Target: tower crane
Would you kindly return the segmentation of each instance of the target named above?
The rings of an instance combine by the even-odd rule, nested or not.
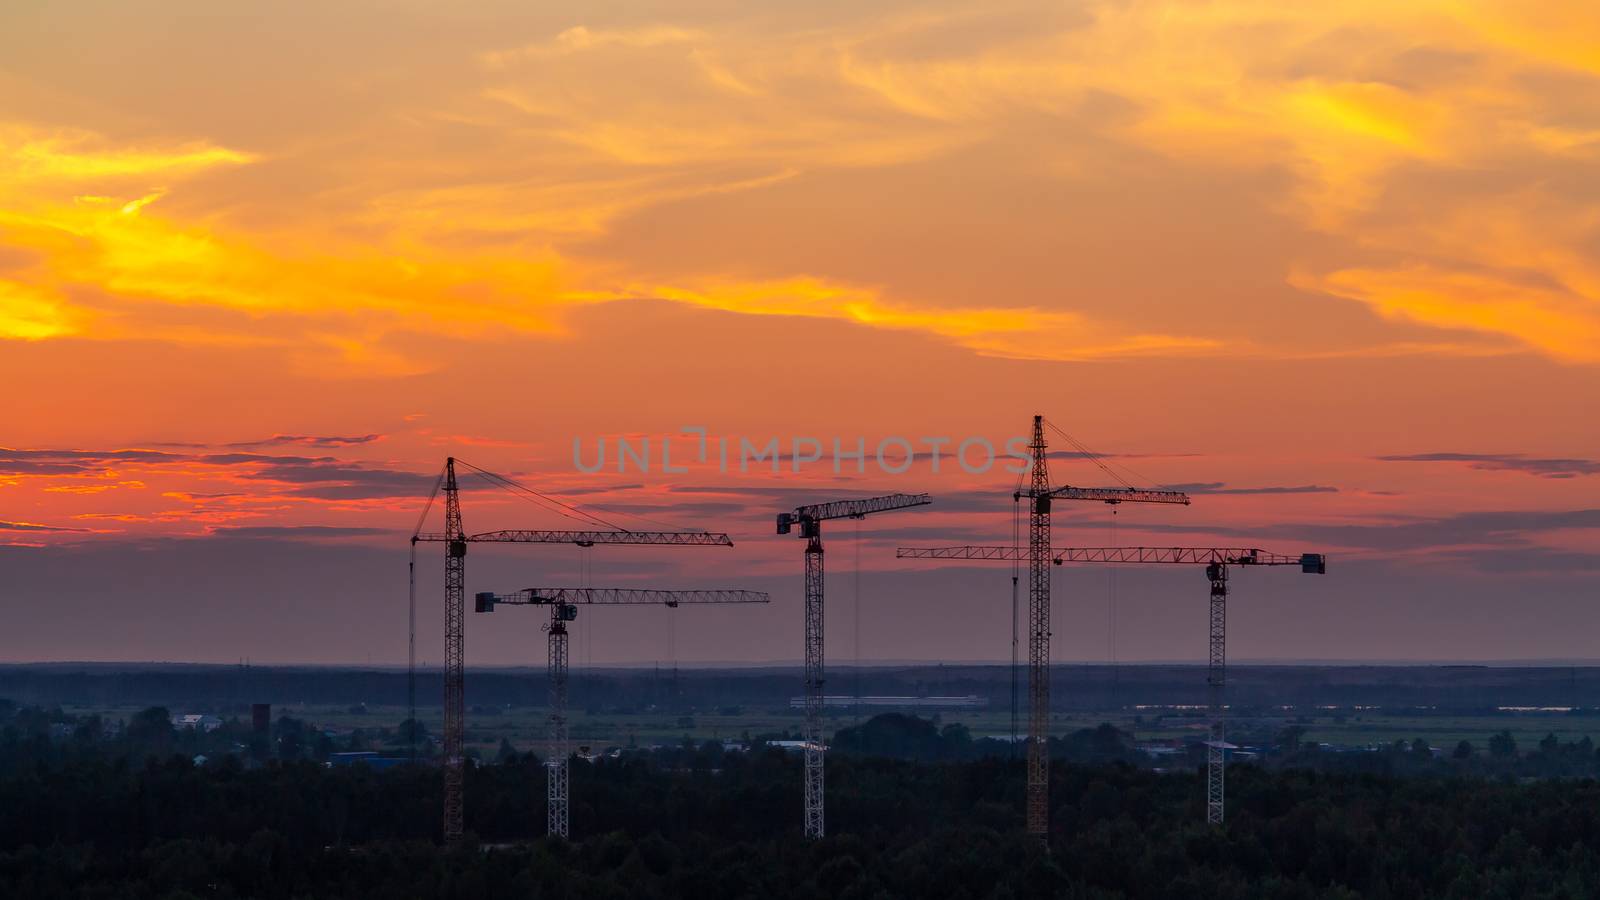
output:
[[[445,644],[443,757],[445,790],[442,834],[447,842],[459,841],[463,832],[464,736],[464,628],[465,584],[464,563],[468,543],[555,543],[591,547],[597,545],[733,546],[728,534],[693,531],[556,530],[514,530],[467,534],[463,528],[456,468],[457,458],[449,457],[411,537],[412,553],[413,605],[416,544],[426,541],[445,544]],[[445,494],[445,532],[427,534],[420,529],[440,489]],[[460,461],[485,476],[537,496],[544,495]],[[413,705],[412,718],[415,733],[415,711]]]
[[[820,839],[824,834],[824,740],[822,723],[824,650],[823,609],[824,592],[822,522],[842,518],[861,519],[870,514],[930,504],[930,495],[897,493],[873,498],[836,501],[800,507],[777,515],[777,535],[789,534],[796,524],[800,530],[799,537],[807,541],[804,553],[804,684],[805,706],[804,746],[804,807],[803,834],[808,839]]]
[[[1286,555],[1250,548],[1188,548],[1110,547],[1106,548],[1070,548],[1059,551],[1052,561],[1057,565],[1065,563],[1152,565],[1156,564],[1202,565],[1209,584],[1208,659],[1207,823],[1220,826],[1224,820],[1226,746],[1224,741],[1226,654],[1226,604],[1230,566],[1299,566],[1304,574],[1326,574],[1326,555],[1317,553]],[[1019,558],[1019,548],[1000,546],[962,546],[941,548],[899,548],[897,558],[999,560]]]
[[[939,549],[981,551],[985,554],[959,558],[1007,560],[1026,559],[1029,564],[1028,643],[1029,668],[1028,681],[1029,707],[1026,801],[1026,822],[1029,833],[1042,838],[1048,833],[1049,762],[1048,758],[1050,629],[1051,506],[1054,500],[1096,501],[1114,505],[1127,502],[1190,505],[1190,499],[1184,492],[1123,487],[1090,488],[1067,485],[1052,487],[1049,478],[1043,416],[1034,415],[1029,446],[1031,462],[1029,485],[1014,492],[1013,501],[1029,500],[1028,548],[1025,552],[1016,547],[948,548]]]
[[[548,652],[547,665],[550,705],[548,725],[548,750],[545,764],[547,775],[547,834],[569,837],[568,660],[568,623],[576,620],[579,604],[610,605],[664,605],[672,609],[684,604],[769,603],[768,593],[740,590],[673,590],[606,588],[528,588],[509,594],[482,592],[475,594],[475,612],[492,613],[497,605],[543,606],[549,610],[549,622],[546,627]]]
[[[1027,759],[1026,822],[1029,832],[1042,838],[1048,833],[1048,797],[1049,767],[1047,742],[1049,706],[1050,579],[1051,505],[1054,499],[1099,501],[1110,504],[1129,502],[1189,505],[1191,499],[1183,492],[1132,488],[1086,488],[1069,486],[1051,487],[1049,479],[1043,416],[1034,415],[1030,446],[1032,464],[1029,486],[1014,493],[1014,500],[1029,499],[1029,739]]]

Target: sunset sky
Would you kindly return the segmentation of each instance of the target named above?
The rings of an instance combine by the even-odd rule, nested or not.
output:
[[[996,660],[1010,655],[1009,566],[933,567],[893,560],[895,546],[1011,541],[1013,475],[918,462],[902,475],[814,465],[724,473],[689,458],[693,425],[734,441],[834,440],[984,436],[999,446],[1041,412],[1138,484],[1191,490],[1191,507],[1058,507],[1057,545],[1217,545],[1328,553],[1328,576],[1246,572],[1236,578],[1229,652],[1241,659],[1600,659],[1600,5],[1551,0],[1489,2],[645,3],[13,3],[0,5],[0,460],[0,659],[404,662],[407,538],[447,454],[520,480],[629,528],[691,527],[730,532],[735,549],[473,548],[468,591],[554,584],[750,587],[775,593],[767,609],[599,611],[581,620],[577,661],[793,661],[800,656],[800,542],[771,534],[776,511],[862,492],[930,491],[936,504],[830,528],[829,658]],[[1073,569],[1056,577],[1058,660],[1203,659],[1205,582],[1197,572]],[[543,664],[537,617],[509,609],[468,623],[468,664]],[[688,472],[578,472],[572,450],[622,438],[668,440]],[[466,530],[579,525],[468,478]],[[423,545],[420,653],[440,655],[438,545]],[[1057,482],[1106,484],[1099,468],[1062,455]]]

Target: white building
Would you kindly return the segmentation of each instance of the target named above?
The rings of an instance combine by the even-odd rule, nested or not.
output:
[[[174,728],[207,732],[214,731],[223,724],[221,719],[215,715],[205,714],[181,714],[173,716],[171,720]]]

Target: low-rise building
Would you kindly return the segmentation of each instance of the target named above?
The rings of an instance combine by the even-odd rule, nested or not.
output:
[[[213,731],[220,727],[223,723],[219,716],[208,714],[179,714],[172,716],[171,721],[174,728],[207,732]]]

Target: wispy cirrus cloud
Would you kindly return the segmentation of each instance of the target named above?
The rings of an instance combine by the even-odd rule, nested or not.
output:
[[[1322,494],[1339,493],[1339,488],[1322,485],[1260,486],[1248,487],[1232,487],[1223,482],[1194,483],[1162,485],[1162,489],[1180,491],[1191,494],[1226,495],[1279,495],[1302,494]]]
[[[45,491],[99,493],[111,487],[146,486],[145,481],[111,480],[133,472],[152,480],[178,480],[183,486],[159,495],[195,503],[262,501],[275,499],[342,500],[367,500],[424,497],[433,485],[437,474],[420,473],[331,456],[288,455],[240,450],[229,452],[187,452],[141,449],[24,449],[0,448],[0,478],[27,479],[39,482]],[[365,437],[279,441],[284,444],[347,447],[371,443]],[[226,484],[225,490],[196,490],[193,484]],[[464,489],[475,490],[477,485],[469,482]]]
[[[1545,478],[1563,479],[1600,474],[1600,459],[1539,457],[1518,453],[1494,454],[1450,452],[1427,453],[1377,456],[1377,460],[1387,462],[1434,462],[1457,463],[1476,470],[1519,472]]]
[[[342,462],[329,458],[282,457],[262,460],[236,477],[253,482],[268,482],[283,486],[278,492],[293,496],[327,500],[343,500],[426,496],[437,480],[435,475]]]
[[[37,523],[0,520],[0,531],[46,533],[85,533],[89,529],[49,525]]]
[[[315,540],[328,538],[365,537],[398,534],[395,530],[374,527],[348,526],[298,525],[294,526],[217,526],[209,530],[213,536],[259,539]]]
[[[242,448],[288,445],[302,445],[323,448],[332,448],[364,445],[383,440],[385,435],[370,433],[365,435],[349,436],[328,436],[285,434],[277,434],[265,439],[229,443],[223,446]]]

